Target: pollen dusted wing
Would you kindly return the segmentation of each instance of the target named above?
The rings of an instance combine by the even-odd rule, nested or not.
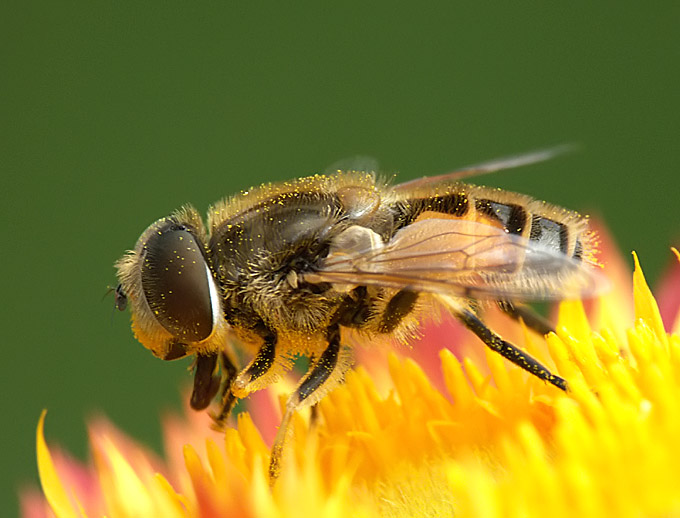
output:
[[[411,224],[399,230],[391,241],[381,248],[363,253],[330,255],[319,271],[305,274],[304,279],[310,283],[326,282],[351,285],[374,285],[456,295],[481,299],[546,300],[583,297],[596,292],[602,283],[600,277],[589,264],[574,259],[539,242],[508,233],[504,229],[468,220],[428,218]]]

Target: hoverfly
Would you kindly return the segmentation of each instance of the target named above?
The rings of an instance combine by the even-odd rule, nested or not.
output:
[[[195,208],[188,205],[148,227],[130,251],[116,263],[119,281],[117,301],[127,300],[132,309],[132,328],[138,340],[158,358],[172,360],[195,354],[193,389],[190,404],[195,409],[205,409],[221,389],[219,408],[212,416],[219,427],[224,424],[236,400],[274,382],[298,354],[311,357],[310,367],[289,398],[272,451],[270,478],[276,478],[287,427],[295,410],[315,403],[341,380],[352,360],[343,335],[354,330],[368,341],[380,334],[406,338],[427,306],[434,302],[446,309],[492,349],[539,378],[566,391],[566,381],[488,328],[478,316],[479,302],[496,301],[506,312],[545,334],[551,327],[520,304],[524,301],[576,298],[593,294],[601,283],[594,267],[594,239],[584,216],[523,195],[459,182],[461,178],[544,160],[556,153],[552,150],[501,160],[439,176],[390,186],[369,172],[343,171],[254,188],[210,207],[206,226]],[[234,340],[252,352],[252,360],[239,370]]]

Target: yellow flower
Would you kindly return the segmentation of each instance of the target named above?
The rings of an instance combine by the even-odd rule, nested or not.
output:
[[[281,476],[271,491],[267,477],[269,448],[248,413],[239,414],[237,425],[223,435],[210,431],[203,415],[165,422],[167,461],[160,461],[110,426],[100,423],[91,426],[92,467],[80,467],[49,450],[43,437],[44,413],[38,425],[37,446],[40,477],[47,505],[42,516],[173,517],[251,516],[255,517],[470,516],[478,517],[547,516],[680,516],[680,316],[677,305],[667,312],[667,324],[676,334],[667,334],[658,308],[636,259],[633,279],[634,319],[626,323],[626,298],[618,292],[604,298],[591,317],[597,331],[592,330],[581,302],[563,302],[559,309],[557,331],[544,339],[515,324],[506,327],[492,315],[493,326],[568,379],[571,390],[567,395],[515,367],[457,330],[463,345],[455,352],[439,351],[440,372],[422,369],[414,360],[391,353],[387,362],[364,361],[341,386],[320,402],[318,419],[311,425],[309,415],[294,416],[294,434],[285,451]],[[426,332],[427,339],[413,351],[421,355],[441,340]],[[276,399],[274,391],[265,391],[265,398]]]

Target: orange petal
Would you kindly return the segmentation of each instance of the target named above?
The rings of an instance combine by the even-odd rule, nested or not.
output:
[[[676,333],[680,332],[680,252],[675,248],[671,248],[676,258],[666,270],[659,282],[655,291],[660,312],[667,329],[669,329]]]

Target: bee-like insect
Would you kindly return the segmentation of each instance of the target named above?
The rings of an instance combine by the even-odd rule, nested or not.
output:
[[[205,409],[222,387],[219,410],[212,415],[218,426],[224,423],[236,400],[272,383],[300,354],[311,357],[310,367],[289,398],[272,453],[270,476],[275,480],[288,424],[295,410],[314,403],[340,381],[352,362],[346,336],[353,333],[368,341],[385,334],[406,340],[429,305],[443,306],[494,351],[541,379],[566,391],[566,381],[486,327],[477,314],[480,301],[495,301],[510,315],[523,318],[527,324],[545,334],[551,327],[519,304],[523,301],[575,298],[594,293],[600,282],[594,267],[594,241],[584,216],[519,194],[460,183],[459,178],[543,160],[554,154],[548,151],[498,161],[444,175],[390,186],[369,172],[348,171],[308,177],[275,185],[264,185],[220,202],[209,209],[207,227],[196,210],[189,205],[149,226],[134,248],[116,263],[120,284],[116,291],[119,310],[127,299],[132,311],[132,328],[138,340],[156,356],[167,361],[196,354],[191,407]],[[234,341],[252,351],[252,360],[239,371]]]

